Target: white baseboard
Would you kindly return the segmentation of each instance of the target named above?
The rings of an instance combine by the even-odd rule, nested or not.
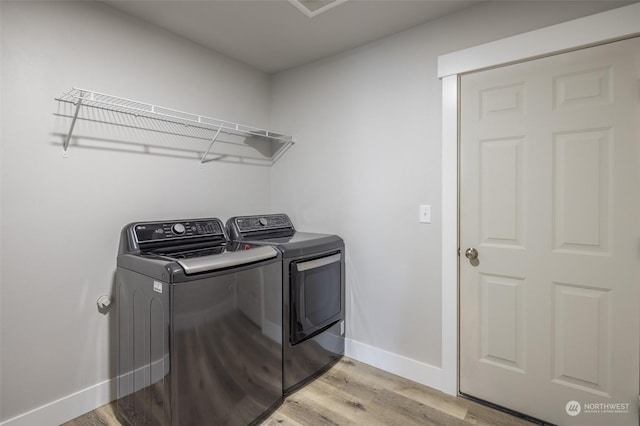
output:
[[[437,367],[396,354],[350,339],[345,339],[345,355],[356,360],[373,366],[380,369],[427,386],[439,390],[443,390],[443,372],[441,368]]]
[[[55,426],[71,420],[110,402],[115,398],[116,392],[116,379],[110,379],[74,393],[12,418],[1,422],[0,426]]]

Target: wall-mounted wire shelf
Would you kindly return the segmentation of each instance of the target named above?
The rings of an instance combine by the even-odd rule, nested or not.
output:
[[[184,137],[207,141],[209,145],[200,158],[201,163],[206,162],[214,143],[220,138],[221,134],[233,136],[236,142],[224,142],[245,146],[250,146],[257,141],[269,142],[270,148],[261,150],[261,159],[273,165],[294,143],[293,137],[272,132],[263,129],[176,110],[169,108],[79,88],[73,88],[54,100],[73,105],[73,112],[70,116],[71,120],[69,131],[64,140],[63,145],[64,154],[68,153],[69,145],[77,119],[83,119],[82,112],[84,108],[92,108],[106,111],[113,117],[112,113],[124,115],[145,121],[143,129],[167,134],[167,124],[172,126],[171,135]]]

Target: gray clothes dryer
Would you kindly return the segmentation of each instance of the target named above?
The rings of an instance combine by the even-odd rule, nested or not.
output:
[[[300,232],[296,230],[288,216],[284,214],[271,215],[231,217],[226,223],[229,237],[232,241],[244,244],[247,248],[266,245],[277,248],[282,254],[283,300],[283,386],[285,394],[290,393],[321,374],[344,355],[345,315],[345,274],[344,241],[336,235]]]
[[[282,401],[282,323],[281,258],[278,251],[270,247],[245,247],[227,243],[222,222],[216,218],[190,220],[133,223],[122,230],[116,273],[119,334],[118,341],[117,416],[123,424],[140,425],[200,426],[205,425],[244,425],[257,423]]]

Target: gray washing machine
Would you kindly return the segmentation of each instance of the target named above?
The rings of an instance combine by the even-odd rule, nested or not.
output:
[[[247,248],[266,245],[277,248],[282,254],[283,300],[283,385],[285,393],[291,393],[322,373],[344,355],[345,315],[345,265],[343,240],[337,235],[297,232],[287,214],[272,214],[270,215],[232,217],[226,222],[229,239],[242,244]]]
[[[257,423],[282,402],[282,274],[280,253],[271,247],[250,247],[228,243],[222,222],[218,218],[134,223],[126,226],[121,235],[116,277],[119,332],[117,370],[117,415],[122,424],[143,425],[199,426],[206,425],[245,425]]]

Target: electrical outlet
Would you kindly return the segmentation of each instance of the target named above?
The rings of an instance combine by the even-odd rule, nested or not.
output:
[[[429,205],[420,205],[419,208],[419,222],[422,223],[431,223],[431,206]]]

